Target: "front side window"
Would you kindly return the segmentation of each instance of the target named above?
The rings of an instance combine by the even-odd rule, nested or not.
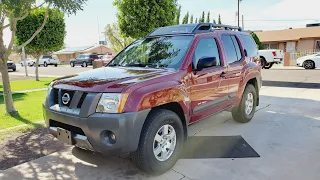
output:
[[[108,66],[115,66],[138,67],[161,68],[173,68],[178,69],[180,66],[192,40],[193,40],[193,36],[176,36],[172,37],[148,37],[144,39],[134,42],[117,56],[113,60]]]
[[[203,40],[202,38],[198,44],[193,57],[193,68],[195,69],[200,58],[207,57],[215,57],[217,62],[217,66],[219,66],[221,65],[220,61],[220,57],[218,47],[215,39],[213,38],[204,38]]]
[[[226,59],[229,64],[233,63],[239,60],[238,59],[238,58],[236,50],[232,39],[230,35],[223,35],[221,36],[222,44],[223,44],[226,55]]]

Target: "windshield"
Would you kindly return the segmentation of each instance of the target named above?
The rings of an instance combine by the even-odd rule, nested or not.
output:
[[[115,58],[108,66],[116,66],[139,67],[162,68],[173,68],[177,69],[179,68],[186,53],[193,38],[193,36],[177,36],[173,37],[153,37],[140,40],[135,42],[128,47]]]

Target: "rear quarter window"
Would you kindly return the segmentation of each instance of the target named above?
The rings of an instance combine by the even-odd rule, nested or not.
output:
[[[245,48],[247,52],[247,56],[251,58],[254,57],[258,56],[258,51],[257,46],[254,40],[251,35],[247,34],[241,34],[240,36],[243,42],[245,47],[243,48]]]

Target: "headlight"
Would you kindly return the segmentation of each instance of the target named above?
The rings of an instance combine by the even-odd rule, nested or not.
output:
[[[128,94],[107,93],[103,93],[100,99],[96,109],[96,112],[103,113],[122,113],[123,109],[128,97]]]

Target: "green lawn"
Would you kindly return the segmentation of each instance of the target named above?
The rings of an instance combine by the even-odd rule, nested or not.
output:
[[[48,87],[51,81],[55,79],[56,78],[41,78],[40,81],[37,81],[33,79],[27,80],[23,80],[11,81],[11,89],[13,92],[16,91],[29,90],[33,89],[44,88]],[[0,92],[3,92],[3,87],[1,82],[0,85]]]
[[[0,96],[0,129],[17,126],[18,125],[27,124],[31,124],[38,121],[43,120],[42,105],[43,102],[45,101],[46,91],[39,91],[35,92],[17,94],[13,94],[15,108],[19,111],[19,115],[14,116],[6,115],[4,114],[5,110],[5,106],[3,100],[3,96]],[[17,86],[12,86],[20,90],[26,90],[21,88],[24,86],[18,86],[18,83]],[[33,89],[31,87],[24,82],[20,84],[25,84],[29,89]],[[41,88],[40,84],[38,84],[37,88]],[[47,86],[43,86],[41,87],[45,87]]]

